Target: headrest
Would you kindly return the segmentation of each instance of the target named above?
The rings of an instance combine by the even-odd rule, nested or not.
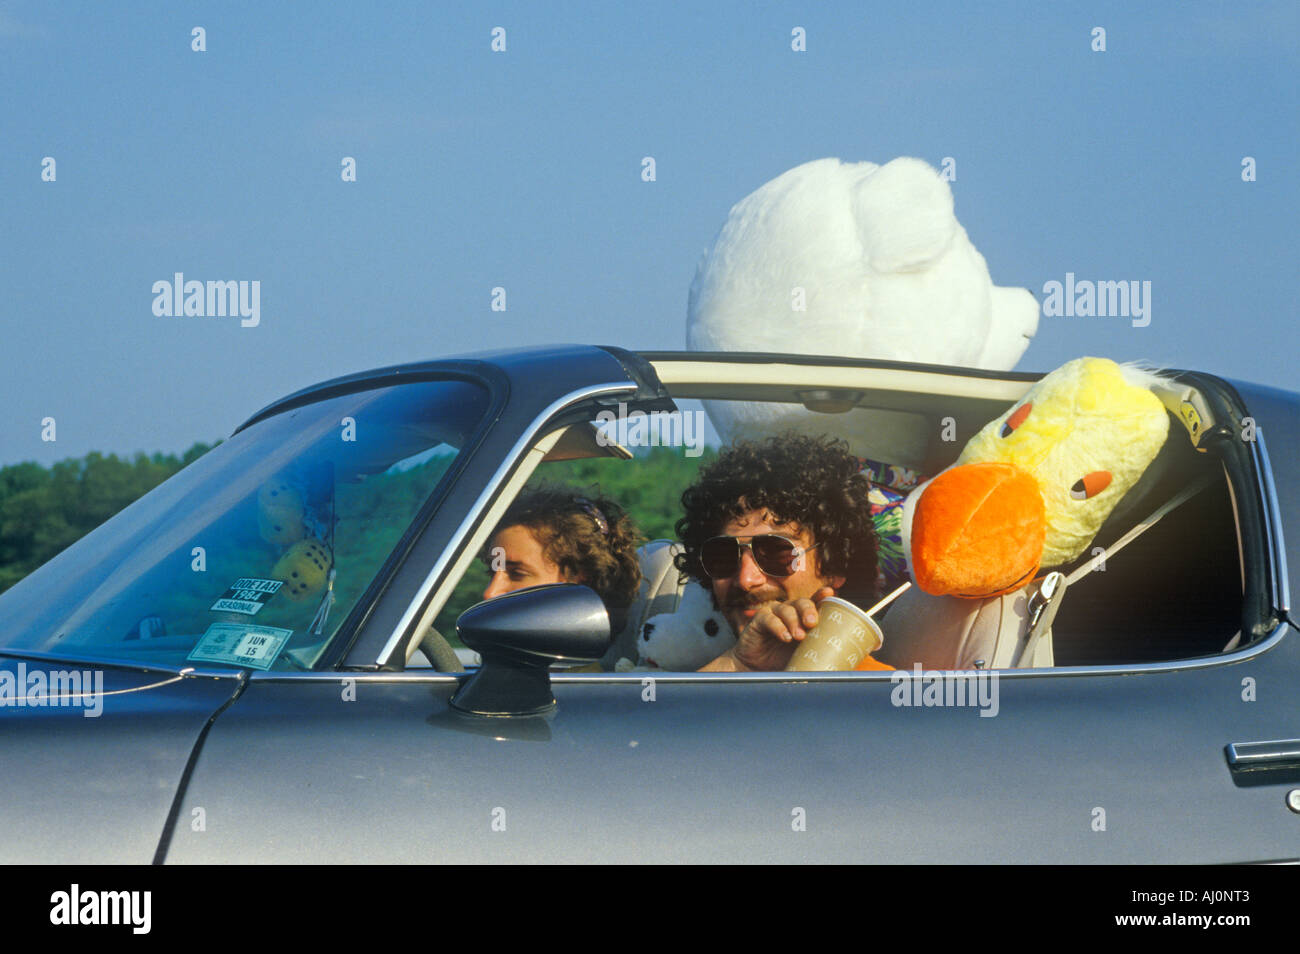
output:
[[[620,658],[627,658],[635,661],[638,657],[637,642],[643,623],[653,615],[675,612],[679,603],[684,585],[674,563],[674,557],[682,548],[680,544],[664,539],[647,542],[637,550],[642,577],[637,597],[628,609],[627,620],[622,630],[614,636],[609,649],[599,662],[606,671],[612,671]]]

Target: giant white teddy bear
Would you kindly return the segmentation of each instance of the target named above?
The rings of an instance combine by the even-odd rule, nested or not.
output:
[[[763,351],[830,355],[1008,370],[1019,360],[1038,326],[1038,303],[1026,289],[993,286],[985,261],[957,221],[950,184],[921,159],[901,157],[880,165],[827,158],[805,163],[773,179],[737,203],[699,265],[688,299],[687,347],[699,351]],[[858,410],[849,415],[816,415],[816,429],[847,439],[854,454],[907,467],[919,467],[926,445],[926,419],[900,412]],[[725,441],[761,437],[806,425],[814,414],[799,406],[706,402],[710,418]]]
[[[759,351],[812,354],[1009,370],[1018,361],[1038,327],[1038,303],[1026,289],[993,286],[986,263],[954,215],[954,201],[948,182],[923,160],[901,157],[881,165],[828,158],[805,163],[773,179],[737,203],[698,267],[688,300],[687,347],[697,351]],[[843,415],[819,414],[797,405],[705,401],[712,422],[725,443],[806,428],[845,439],[872,479],[871,503],[880,541],[881,584],[890,589],[906,576],[899,529],[903,498],[919,482],[930,422],[922,415],[860,408]],[[713,642],[699,637],[713,607],[698,600],[681,605],[676,619],[657,618],[650,634],[654,652],[673,667],[693,668]],[[643,661],[651,648],[639,646]]]

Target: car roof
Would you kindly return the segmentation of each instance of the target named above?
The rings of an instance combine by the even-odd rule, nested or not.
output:
[[[480,351],[372,369],[330,379],[299,390],[277,400],[252,415],[236,429],[236,433],[258,421],[291,408],[323,400],[340,393],[449,375],[460,375],[499,384],[518,393],[528,393],[530,388],[560,383],[575,388],[622,378],[636,382],[642,399],[658,396],[671,406],[652,365],[659,363],[717,363],[750,365],[773,364],[914,371],[977,379],[1028,382],[1036,381],[1047,372],[1007,371],[830,355],[751,352],[658,351],[633,352],[618,347],[583,344],[555,344]],[[1178,375],[1181,371],[1165,368],[1165,374]]]
[[[1047,372],[1000,371],[958,366],[829,355],[753,352],[657,351],[641,351],[638,355],[650,362],[721,362],[743,364],[771,364],[854,367],[888,370],[919,371],[1001,380],[1037,381]]]
[[[263,419],[293,408],[327,399],[343,393],[422,380],[449,375],[466,377],[523,394],[548,390],[559,384],[566,390],[617,380],[626,380],[637,384],[639,399],[668,398],[649,364],[639,355],[616,347],[579,344],[558,344],[508,349],[489,350],[373,369],[330,379],[292,393],[269,404],[248,418],[236,429],[236,433]]]

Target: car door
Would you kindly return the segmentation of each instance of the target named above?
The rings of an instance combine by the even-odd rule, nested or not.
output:
[[[1296,673],[1293,636],[1246,660],[1138,673],[1018,674],[999,678],[993,707],[896,704],[899,689],[916,691],[885,676],[570,676],[553,679],[558,707],[550,717],[487,719],[458,715],[448,705],[456,683],[446,676],[257,677],[211,731],[182,804],[167,861],[718,861],[920,861],[1239,862],[1296,856],[1296,823],[1277,784],[1237,788],[1224,759],[1224,740],[1273,739],[1284,720],[1277,705],[1241,702],[1244,674],[1269,687]]]
[[[9,656],[0,658],[0,776],[5,834],[0,856],[7,863],[50,864],[151,863],[160,849],[191,756],[213,716],[235,696],[243,680],[241,674],[192,669],[184,676],[162,669],[149,670],[108,663],[72,662]]]
[[[1224,450],[1224,465],[1242,532],[1244,645],[1230,652],[1163,662],[978,673],[556,674],[551,679],[557,706],[545,717],[472,717],[448,705],[463,676],[413,672],[255,673],[238,700],[216,719],[180,803],[166,861],[641,861],[1245,862],[1300,858],[1300,818],[1286,803],[1296,779],[1284,747],[1247,748],[1299,737],[1293,688],[1300,673],[1300,641],[1288,622],[1277,508],[1262,442]],[[1244,416],[1239,397],[1204,380],[1223,421]],[[203,829],[184,824],[200,809]]]

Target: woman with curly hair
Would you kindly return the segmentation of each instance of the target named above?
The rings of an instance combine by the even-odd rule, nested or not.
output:
[[[493,576],[482,597],[486,600],[529,586],[565,582],[587,585],[600,596],[610,617],[611,633],[618,634],[625,626],[628,609],[637,596],[641,575],[636,553],[638,534],[630,516],[610,499],[592,494],[585,495],[570,488],[545,486],[523,492],[503,516],[483,557]]]
[[[868,493],[870,487],[859,462],[843,443],[829,438],[790,433],[758,442],[737,442],[701,471],[697,482],[682,494],[685,515],[675,526],[685,549],[677,558],[678,569],[712,592],[715,606],[728,620],[737,634],[737,645],[705,667],[706,671],[783,670],[799,641],[818,623],[817,605],[824,596],[839,595],[863,607],[874,597],[877,546]]]

